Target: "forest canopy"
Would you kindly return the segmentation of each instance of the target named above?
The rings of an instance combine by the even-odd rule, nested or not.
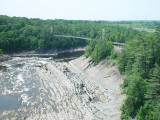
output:
[[[34,50],[39,48],[44,49],[63,49],[78,46],[83,46],[89,43],[85,40],[79,40],[71,38],[65,38],[55,37],[52,35],[70,35],[84,37],[95,39],[101,39],[102,35],[102,29],[106,30],[105,31],[105,35],[104,38],[107,40],[117,42],[121,42],[123,43],[133,38],[138,32],[138,31],[133,29],[129,26],[126,25],[130,23],[128,22],[123,21],[118,22],[102,21],[96,21],[74,20],[48,20],[34,19],[30,19],[23,17],[10,17],[2,15],[0,15],[0,49],[1,49],[5,52],[13,51],[30,50]],[[146,28],[153,28],[160,22],[150,22],[144,23],[142,20],[142,26]],[[131,22],[134,28],[139,22]]]

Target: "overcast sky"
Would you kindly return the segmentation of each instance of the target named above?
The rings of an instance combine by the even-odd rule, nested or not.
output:
[[[19,16],[31,18],[52,19],[60,19],[85,20],[160,20],[160,0],[0,0],[0,14],[2,15],[15,16]]]

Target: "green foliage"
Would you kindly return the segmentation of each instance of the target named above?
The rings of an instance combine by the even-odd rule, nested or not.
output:
[[[89,45],[90,46],[87,46],[85,53],[86,57],[89,57],[90,56],[92,61],[94,64],[95,65],[102,59],[108,57],[106,56],[110,56],[113,49],[113,47],[112,43],[108,41],[103,39],[100,39],[96,41],[91,41]]]
[[[88,44],[88,40],[79,40],[71,38],[54,37],[53,35],[69,35],[85,37],[95,39],[101,39],[102,33],[102,29],[105,29],[105,39],[109,41],[120,42],[125,42],[130,40],[134,37],[133,36],[139,33],[137,30],[129,29],[115,25],[115,23],[104,21],[90,21],[68,20],[49,20],[33,19],[29,19],[22,17],[11,17],[0,15],[0,47],[4,52],[11,51],[32,50],[39,48],[46,49],[62,49],[79,46],[84,46]]]
[[[1,48],[0,51],[0,56],[2,56],[3,52]]]
[[[153,31],[159,24],[160,26],[160,22],[158,21],[149,21],[143,20],[145,21],[124,21],[120,23],[116,23],[119,24],[121,26],[125,27],[132,28],[145,31]]]
[[[144,93],[146,92],[145,81],[140,75],[139,73],[133,73],[133,74],[127,77],[126,79],[128,83],[129,84],[124,87],[125,88],[125,92],[127,95],[127,97],[124,103],[121,108],[122,112],[127,115],[133,117],[131,118],[135,117],[136,114],[139,108],[144,105],[144,98],[145,100]]]
[[[119,69],[121,73],[126,74],[126,78],[124,79],[124,83],[121,85],[123,89],[123,94],[124,92],[127,96],[121,108],[121,109],[123,113],[121,117],[123,119],[127,120],[131,118],[137,117],[137,120],[160,120],[160,116],[159,118],[160,112],[160,53],[159,55],[160,49],[160,27],[157,27],[157,28],[155,33],[142,33],[137,35],[132,41],[128,42],[129,46],[126,46],[123,50],[119,58],[118,59]]]
[[[157,64],[155,64],[155,65],[152,76],[151,78],[147,80],[147,87],[148,89],[147,90],[146,97],[149,101],[150,100],[160,99],[160,66]]]
[[[114,52],[112,49],[111,54],[111,55],[106,58],[109,60],[115,60],[119,58],[120,54],[120,52]]]
[[[154,101],[150,102],[152,101],[149,102],[147,101],[144,106],[141,107],[139,111],[137,116],[137,120],[160,120],[159,114],[160,112],[160,101],[157,101],[157,103],[152,102]]]
[[[88,59],[89,55],[90,57],[94,49],[97,42],[96,40],[91,40],[93,41],[90,41],[88,46],[86,47],[85,51],[85,55]]]
[[[143,119],[156,120],[160,120],[160,116],[159,118],[160,112],[160,66],[156,63],[154,68],[153,73],[151,76],[151,78],[147,80],[147,86],[146,84],[147,90],[146,94],[145,92],[146,103],[144,107],[140,107],[142,108],[140,110],[137,118],[140,120]]]

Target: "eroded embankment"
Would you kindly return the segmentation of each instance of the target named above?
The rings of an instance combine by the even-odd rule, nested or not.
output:
[[[2,65],[6,67],[4,71],[0,71],[1,82],[0,83],[0,99],[5,98],[9,96],[12,104],[11,103],[12,108],[5,109],[7,108],[3,105],[4,109],[0,109],[0,119],[44,119],[65,120],[63,119],[72,120],[96,120],[100,119],[109,120],[120,120],[120,112],[119,108],[121,103],[122,103],[123,97],[120,93],[120,89],[119,86],[122,81],[123,76],[120,75],[115,65],[108,61],[104,61],[100,62],[101,63],[94,67],[89,66],[89,59],[85,59],[83,56],[79,58],[68,62],[56,62],[52,60],[41,58],[14,58],[13,60],[2,63]],[[17,103],[12,97],[17,98]],[[14,106],[14,102],[19,106],[16,107]]]
[[[103,60],[97,65],[96,66],[92,66],[90,63],[90,59],[89,58],[87,59],[83,57],[80,57],[80,58],[73,60],[70,63],[77,67],[79,70],[83,71],[83,72],[88,80],[93,82],[93,80],[98,87],[99,85],[99,88],[103,89],[107,99],[106,101],[102,103],[103,108],[99,108],[106,114],[105,120],[119,120],[120,118],[121,113],[120,111],[120,107],[123,101],[124,97],[121,93],[120,85],[123,81],[124,76],[122,76],[119,72],[117,67],[116,62],[111,61]]]

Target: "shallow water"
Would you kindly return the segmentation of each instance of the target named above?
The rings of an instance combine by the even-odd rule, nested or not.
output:
[[[119,89],[117,89],[118,95],[113,88],[109,89],[104,88],[95,82],[94,79],[88,79],[89,76],[84,73],[91,69],[86,69],[89,61],[84,60],[84,57],[74,60],[70,62],[63,62],[66,60],[68,61],[77,57],[77,53],[73,54],[64,54],[64,53],[56,57],[50,56],[49,58],[35,57],[16,57],[9,61],[4,62],[0,65],[6,66],[7,71],[0,72],[0,97],[2,109],[0,111],[0,119],[8,120],[12,119],[21,120],[25,119],[30,120],[43,120],[41,119],[50,120],[87,120],[102,120],[102,119],[112,120],[113,115],[117,118],[113,120],[118,120],[117,114],[120,115],[120,113],[117,108],[118,108],[117,103],[119,104],[119,101],[115,102],[119,93]],[[108,67],[102,71],[98,74],[106,74],[105,72],[108,68]],[[78,65],[83,66],[86,70],[78,68]],[[95,74],[94,72],[95,78],[98,77],[94,68]],[[102,67],[97,67],[98,71]],[[93,75],[93,70],[90,74]],[[110,75],[110,70],[107,74]],[[101,66],[105,66],[103,64]]]
[[[0,119],[2,118],[7,120],[10,115],[11,119],[13,117],[12,114],[14,113],[11,113],[7,116],[3,116],[3,112],[6,111],[10,111],[14,110],[14,112],[20,110],[20,108],[25,107],[26,109],[31,108],[36,108],[40,106],[41,105],[41,101],[37,99],[41,94],[40,83],[41,85],[39,76],[36,71],[35,73],[37,67],[41,67],[45,66],[46,63],[49,63],[53,61],[63,62],[67,62],[80,56],[84,54],[84,51],[77,51],[79,52],[75,52],[69,53],[70,52],[64,53],[58,54],[58,55],[51,58],[52,59],[44,58],[37,58],[35,57],[27,59],[28,58],[15,58],[15,60],[7,61],[2,63],[0,67],[0,115]],[[45,96],[46,101],[45,102],[51,98],[47,97],[51,95],[49,87],[45,89],[49,91],[47,93]],[[17,113],[19,117],[15,117],[18,118],[22,118],[24,113],[25,114],[31,114],[28,112],[17,112]],[[53,109],[57,110],[54,105],[51,105]],[[35,100],[37,104],[32,105]]]
[[[20,108],[21,103],[22,102],[18,101],[18,96],[16,95],[8,95],[10,94],[6,95],[0,96],[0,111],[7,110],[13,110],[18,108],[19,106]]]
[[[78,57],[84,54],[84,51],[77,51],[75,52],[71,52],[61,53],[54,57],[52,58],[57,59],[62,59],[67,58]]]

